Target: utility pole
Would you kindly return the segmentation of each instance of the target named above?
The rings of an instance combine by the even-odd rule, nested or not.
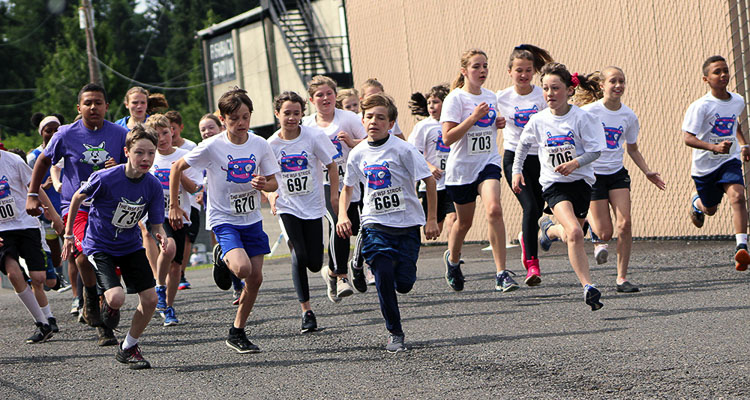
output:
[[[102,85],[103,83],[99,66],[93,30],[93,13],[90,2],[89,0],[81,0],[81,6],[78,10],[84,15],[80,17],[81,26],[85,31],[87,47],[88,65],[89,68],[90,82]]]

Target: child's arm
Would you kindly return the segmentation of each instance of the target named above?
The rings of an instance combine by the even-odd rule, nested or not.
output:
[[[166,238],[167,237],[162,224],[152,224],[151,226],[151,230],[156,238],[158,240],[161,247],[160,251],[162,252],[166,251],[166,247],[167,243]]]
[[[526,157],[532,144],[525,141],[523,135],[516,148],[512,170],[513,175],[512,178],[512,190],[516,193],[521,193],[521,186],[526,186],[523,174],[523,168]]]
[[[339,198],[339,203],[338,222],[336,225],[336,231],[340,238],[349,238],[352,234],[352,225],[347,213],[350,203],[353,190],[353,186],[347,186],[345,185]],[[333,192],[333,186],[331,186]]]
[[[724,141],[720,143],[714,144],[703,141],[697,138],[697,136],[691,132],[683,131],[684,135],[684,143],[689,147],[710,151],[720,154],[727,154],[731,148],[732,142],[730,141]]]
[[[489,105],[485,102],[480,103],[482,104],[477,105],[472,114],[465,120],[458,124],[454,122],[445,122],[442,124],[443,132],[443,138],[444,144],[449,146],[462,138],[475,123],[489,112]]]
[[[639,168],[646,176],[649,181],[650,181],[660,189],[664,190],[666,186],[659,173],[654,171],[650,170],[644,158],[639,150],[637,142],[632,144],[628,143],[626,147],[627,147],[627,151],[630,157]]]
[[[32,196],[27,196],[26,205],[26,213],[32,216],[39,216],[43,212],[39,210],[41,205],[39,198],[33,194],[39,194],[42,180],[47,170],[51,164],[51,159],[49,158],[42,152],[38,157],[32,172],[28,192]]]
[[[737,127],[736,135],[737,137],[738,143],[741,147],[741,157],[745,162],[750,161],[750,147],[745,139],[744,135],[742,132],[741,126],[738,122]]]
[[[62,169],[55,165],[52,165],[50,169],[50,178],[52,179],[52,183],[55,190],[59,193],[61,190],[62,183],[61,180],[61,175]]]
[[[182,185],[182,187],[186,189],[191,195],[195,194],[203,189],[203,185],[201,184],[197,184],[185,174],[184,175],[183,173],[180,181]]]
[[[254,189],[269,192],[275,192],[278,188],[278,183],[274,175],[269,175],[265,176],[261,175],[253,175],[253,179],[251,180],[251,184]]]
[[[64,227],[60,215],[59,215],[44,191],[39,191],[39,198],[43,206],[44,210],[44,214],[47,219],[52,222],[52,227],[59,236],[64,232]]]
[[[67,219],[64,231],[64,241],[63,246],[62,259],[68,259],[71,254],[73,254],[75,247],[75,237],[73,233],[75,218],[82,202],[86,199],[87,195],[83,193],[80,193],[80,188],[72,197],[68,210],[68,214],[69,218]]]
[[[273,215],[277,215],[276,201],[278,197],[279,197],[278,192],[274,191],[275,192],[265,192],[265,191],[261,193],[266,197],[271,208],[272,213]]]
[[[437,222],[437,205],[436,182],[432,176],[422,179],[426,186],[426,190],[428,207],[427,206],[428,213],[425,226],[424,227],[424,231],[426,239],[431,240],[436,239],[440,234],[440,229]]]
[[[326,166],[328,172],[330,184],[330,200],[332,208],[333,208],[334,214],[338,215],[338,210],[336,206],[339,202],[339,195],[338,190],[339,184],[339,177],[337,169],[337,166],[335,162],[332,162]]]
[[[170,224],[175,230],[182,228],[183,224],[183,217],[189,220],[189,216],[179,207],[179,190],[183,175],[183,171],[190,167],[184,159],[185,158],[180,158],[177,162],[173,163],[171,168],[169,185],[170,200],[169,204],[168,217]]]

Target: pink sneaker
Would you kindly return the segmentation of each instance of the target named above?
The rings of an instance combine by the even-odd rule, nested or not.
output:
[[[541,279],[539,265],[539,261],[537,258],[533,258],[524,262],[527,269],[527,274],[525,282],[528,286],[537,286],[541,283]]]

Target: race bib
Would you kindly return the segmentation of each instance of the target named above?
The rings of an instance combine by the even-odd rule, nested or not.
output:
[[[377,215],[390,213],[398,211],[404,211],[406,207],[404,200],[403,187],[396,187],[394,188],[386,188],[372,191],[370,195],[369,206],[370,212]]]
[[[446,170],[447,162],[448,157],[449,153],[444,153],[442,152],[437,155],[439,164],[438,167],[439,168],[444,171]]]
[[[251,213],[256,210],[259,202],[257,190],[244,191],[246,192],[230,193],[229,195],[230,209],[232,210],[232,214],[236,216],[243,216]]]
[[[484,130],[482,131],[477,131],[471,132],[471,131],[466,134],[468,145],[468,155],[475,155],[490,154],[492,145],[491,136],[493,132],[489,130]]]
[[[341,158],[339,158],[335,160],[336,166],[338,172],[340,187],[342,184],[345,173],[345,162],[346,161]],[[327,168],[324,168],[324,184],[326,184],[330,185],[329,172]]]
[[[129,229],[134,227],[140,219],[145,207],[145,204],[130,204],[123,202],[119,202],[113,216],[111,223],[116,227],[122,229]]]
[[[558,166],[566,162],[570,161],[574,159],[575,151],[575,146],[571,144],[566,144],[564,145],[551,147],[547,146],[543,147],[546,154],[546,162],[549,168],[553,170]]]
[[[287,194],[292,196],[303,195],[311,193],[312,177],[312,170],[301,170],[303,171],[287,172],[283,172],[282,176],[286,189]]]
[[[15,204],[15,200],[11,197],[8,197],[0,200],[0,221],[4,222],[12,220],[17,218],[19,214]]]
[[[708,151],[709,159],[723,159],[729,157],[732,153],[732,149],[735,147],[736,137],[710,137],[708,142],[712,144],[718,144],[723,142],[728,141],[732,142],[732,146],[727,154],[717,153],[712,151]]]

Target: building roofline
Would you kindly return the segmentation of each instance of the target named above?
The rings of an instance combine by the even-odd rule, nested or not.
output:
[[[248,11],[208,27],[197,32],[197,36],[202,39],[209,39],[232,30],[232,29],[246,25],[249,23],[262,19],[265,11],[264,8],[259,6]]]

